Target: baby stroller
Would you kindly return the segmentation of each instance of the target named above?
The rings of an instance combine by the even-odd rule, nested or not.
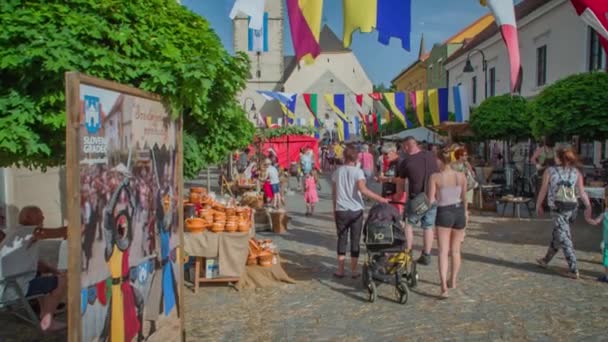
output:
[[[376,204],[370,210],[364,229],[364,237],[367,253],[367,258],[363,266],[362,274],[363,286],[369,293],[369,301],[374,302],[377,296],[377,286],[382,283],[395,285],[398,302],[402,304],[408,303],[409,289],[416,287],[418,280],[418,275],[415,262],[410,251],[406,250],[405,241],[406,243],[405,232],[400,221],[400,215],[396,208],[388,204]]]

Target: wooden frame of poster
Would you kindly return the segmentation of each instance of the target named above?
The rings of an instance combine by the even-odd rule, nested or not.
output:
[[[131,341],[135,339],[152,340],[184,340],[183,279],[183,176],[182,121],[172,119],[160,96],[139,89],[69,71],[65,76],[66,86],[66,152],[68,209],[68,341]]]

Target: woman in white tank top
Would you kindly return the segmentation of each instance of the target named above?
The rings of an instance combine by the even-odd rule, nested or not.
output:
[[[448,288],[455,288],[457,276],[460,269],[461,261],[460,247],[464,237],[464,229],[468,220],[466,191],[467,193],[467,181],[464,173],[454,171],[449,165],[451,157],[449,151],[443,151],[439,157],[442,162],[442,167],[440,172],[432,175],[429,180],[429,191],[428,196],[430,201],[436,203],[437,207],[436,221],[439,255],[438,262],[441,286],[441,298],[448,298]],[[449,286],[447,281],[448,269],[448,263],[450,252],[452,257],[450,279]]]

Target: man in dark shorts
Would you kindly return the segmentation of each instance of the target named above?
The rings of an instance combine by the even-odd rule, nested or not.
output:
[[[432,206],[427,212],[422,215],[417,215],[411,206],[412,200],[422,193],[428,191],[428,180],[432,174],[439,171],[435,156],[430,151],[422,150],[415,139],[410,136],[405,139],[403,143],[403,149],[408,154],[407,158],[402,161],[399,167],[397,187],[397,194],[404,193],[406,183],[409,196],[408,204],[406,207],[407,218],[406,223],[406,238],[410,247],[413,237],[413,226],[419,226],[423,231],[423,250],[418,262],[423,265],[429,265],[431,261],[431,251],[434,237],[433,230],[435,224],[436,206]]]

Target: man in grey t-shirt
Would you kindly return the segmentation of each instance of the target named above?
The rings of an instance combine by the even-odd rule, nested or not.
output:
[[[362,195],[368,197],[381,203],[388,203],[388,199],[383,198],[367,188],[365,176],[362,170],[355,166],[358,159],[358,152],[356,148],[349,146],[344,151],[344,157],[345,165],[338,168],[332,175],[332,193],[334,216],[336,224],[338,239],[337,245],[338,265],[338,269],[334,276],[340,278],[344,278],[344,269],[346,250],[350,234],[351,271],[353,278],[357,278],[360,274],[357,270],[361,232],[363,227],[364,205]]]

